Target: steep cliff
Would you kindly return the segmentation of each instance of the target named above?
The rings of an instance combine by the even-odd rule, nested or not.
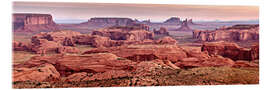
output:
[[[192,21],[192,19],[188,20],[189,19],[185,19],[182,23],[180,28],[176,29],[178,31],[190,31],[194,30],[190,28],[189,25],[190,24],[194,23]],[[190,22],[190,20],[191,20],[191,21]]]
[[[250,48],[244,48],[239,46],[235,43],[233,43],[218,41],[220,42],[208,42],[204,43],[201,49],[203,51],[207,51],[209,55],[220,55],[224,57],[230,58],[234,60],[245,60],[249,61],[254,60],[258,60],[259,58],[259,44],[256,44],[254,45]]]
[[[259,40],[259,26],[257,25],[244,26],[238,25],[236,25],[234,26],[211,31],[209,30],[204,31],[200,30],[197,30],[193,31],[193,38],[202,41],[209,41],[226,40],[240,41],[251,40]],[[245,28],[240,28],[240,27],[244,27]],[[247,28],[248,27],[250,28]]]
[[[53,20],[52,16],[49,14],[40,14],[24,13],[17,13],[13,14],[13,29],[14,31],[23,32],[28,32],[45,31],[49,31],[58,30],[58,28],[54,21]]]
[[[130,24],[134,22],[132,19],[128,18],[121,18],[107,17],[109,18],[105,17],[103,18],[101,17],[95,17],[97,18],[92,18],[87,21],[88,22],[81,23],[82,25],[86,25],[84,24],[88,25],[92,25],[107,26],[125,26]]]

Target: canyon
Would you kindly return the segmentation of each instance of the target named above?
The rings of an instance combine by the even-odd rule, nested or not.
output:
[[[100,87],[123,86],[147,86],[182,85],[217,85],[240,84],[259,84],[259,25],[248,25],[238,24],[231,26],[220,27],[215,30],[197,30],[192,27],[197,26],[204,26],[190,19],[181,20],[179,17],[172,17],[163,22],[156,23],[149,20],[141,21],[128,18],[122,18],[100,17],[91,18],[86,22],[75,24],[56,24],[53,20],[51,15],[47,14],[13,14],[14,36],[19,36],[18,32],[26,32],[31,34],[13,38],[13,53],[14,61],[12,70],[13,74],[13,88],[50,88],[81,87]],[[242,40],[251,44],[244,47],[239,44],[246,44]]]

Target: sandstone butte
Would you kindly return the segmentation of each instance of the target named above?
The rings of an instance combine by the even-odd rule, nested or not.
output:
[[[181,24],[181,27],[175,30],[178,31],[193,31],[193,29],[188,26],[194,24],[192,21],[192,19],[188,20],[189,19],[185,19]]]
[[[225,40],[240,41],[255,40],[259,40],[259,25],[235,25],[231,27],[226,27],[220,28],[216,30],[197,30],[193,31],[193,37],[194,39],[198,39],[200,41],[214,41]]]
[[[14,13],[13,16],[13,30],[16,32],[32,32],[49,31],[55,31],[59,29],[58,25],[54,22],[52,16],[49,14],[41,14],[25,13]]]

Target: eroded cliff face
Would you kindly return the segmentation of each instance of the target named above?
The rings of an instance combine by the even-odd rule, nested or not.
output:
[[[58,30],[58,28],[54,21],[53,20],[52,16],[49,14],[36,14],[20,13],[17,13],[13,14],[13,29],[14,31],[23,32],[28,32],[45,31],[51,31]]]
[[[108,37],[113,40],[131,40],[138,41],[148,39],[153,39],[154,35],[154,33],[144,30],[141,29],[137,30],[131,30],[115,29],[105,29],[103,30],[97,30],[92,32],[92,35],[97,35],[105,37]]]
[[[87,21],[88,22],[80,23],[82,24],[91,25],[106,26],[125,26],[130,24],[134,22],[132,19],[128,18],[105,18],[99,17],[101,18],[92,18]]]
[[[232,43],[220,41],[218,42],[208,42],[204,43],[201,49],[203,51],[207,51],[209,55],[220,55],[224,57],[231,58],[233,60],[247,60],[245,61],[258,60],[259,58],[259,45],[260,44],[256,43],[250,48],[244,48],[239,46],[235,43]]]
[[[188,26],[191,24],[193,24],[192,19],[188,20],[189,19],[185,19],[182,23],[180,28],[176,29],[178,31],[193,31],[193,29]]]
[[[206,31],[198,30],[193,31],[193,37],[194,39],[198,39],[200,41],[210,41],[227,40],[239,41],[254,40],[259,40],[259,25],[250,25],[250,27],[248,26],[242,26],[244,27],[237,25],[231,27],[225,28],[223,28],[216,30],[211,31],[207,30]]]

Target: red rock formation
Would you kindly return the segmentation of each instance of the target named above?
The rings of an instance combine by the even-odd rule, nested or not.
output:
[[[67,46],[75,46],[75,44],[73,40],[73,36],[74,37],[81,35],[83,35],[81,33],[73,31],[65,30],[64,31],[48,32],[42,32],[33,36],[32,37],[32,42],[34,42],[39,39],[47,39],[45,40],[56,42],[62,45]]]
[[[90,45],[94,47],[110,47],[114,45],[111,43],[111,39],[107,37],[97,36],[99,35],[93,35],[90,39]]]
[[[113,40],[131,40],[138,41],[146,39],[153,39],[154,35],[154,34],[148,31],[144,30],[134,30],[130,31],[119,29],[105,29],[103,30],[94,31],[93,30],[92,35],[97,35],[101,36],[108,37]]]
[[[55,32],[42,32],[33,36],[32,36],[31,40],[32,44],[31,50],[39,54],[46,54],[48,52],[65,53],[78,53],[79,51],[78,49],[74,47],[69,47],[71,46],[75,46],[75,40],[72,39],[77,36],[81,36],[82,35],[78,32],[70,31],[57,31]]]
[[[230,58],[234,60],[255,60],[253,59],[258,58],[259,52],[256,50],[258,50],[258,46],[257,48],[253,48],[252,50],[247,48],[242,48],[238,46],[238,45],[234,43],[222,42],[212,42],[208,43],[204,43],[201,50],[203,51],[207,51],[210,55],[221,55],[221,56]],[[254,53],[251,53],[252,52]]]
[[[67,46],[63,46],[58,48],[57,48],[56,52],[59,53],[80,53],[80,50],[78,48],[74,47]]]
[[[124,46],[108,48],[107,49],[95,50],[94,51],[90,50],[83,53],[83,54],[96,53],[100,51],[101,52],[109,52],[114,54],[120,57],[127,58],[137,61],[139,60],[144,61],[146,60],[147,61],[153,60],[157,58],[163,60],[169,60],[172,62],[177,62],[177,61],[187,57],[186,53],[180,48],[176,45],[127,45],[129,46]]]
[[[50,52],[57,52],[59,47],[60,49],[62,46],[61,44],[51,41],[46,40],[48,39],[39,39],[31,42],[33,43],[31,50],[36,53],[38,54],[42,54],[42,55],[47,53]]]
[[[155,41],[157,44],[171,44],[176,45],[178,42],[174,39],[168,36],[161,38]]]
[[[16,13],[14,14],[13,15],[13,29],[14,31],[23,32],[29,32],[46,31],[53,31],[58,30],[58,27],[54,22],[51,15],[47,14],[32,14],[20,13]]]
[[[93,75],[90,77],[83,78],[81,81],[85,81],[100,80],[104,80],[108,79],[117,78],[128,77],[132,75],[131,72],[130,72],[123,70],[111,70],[107,71],[103,73],[97,73]]]
[[[178,31],[192,31],[192,30],[189,26],[189,24],[186,18],[182,23],[180,28],[176,29]]]
[[[250,60],[259,60],[259,44],[256,44],[252,46],[251,51],[251,57],[252,59]]]
[[[13,50],[16,51],[27,51],[31,50],[31,45],[26,44],[21,42],[15,41],[13,41]]]
[[[238,67],[236,68],[243,67],[259,67],[259,64],[258,64],[251,62],[247,61],[240,60],[236,61],[235,62],[235,63],[233,67]]]
[[[192,57],[188,58],[181,59],[179,62],[175,63],[175,65],[181,68],[186,68],[201,67],[212,67],[227,66],[232,67],[234,65],[234,61],[228,58],[225,58],[221,56],[213,56],[207,59],[200,59]]]
[[[236,25],[231,27],[226,28],[222,28],[219,30],[215,30],[211,31],[207,30],[205,31],[201,31],[197,30],[193,31],[193,38],[196,39],[200,40],[201,41],[209,41],[226,40],[238,41],[255,40],[259,40],[259,26],[257,25],[253,25],[247,26],[240,28],[241,27]]]
[[[20,81],[40,81],[38,82],[51,81],[58,80],[60,79],[60,75],[57,71],[53,65],[49,64],[42,64],[42,65],[34,67],[28,68],[23,67],[19,68],[16,68],[16,66],[13,70],[13,82]]]
[[[162,27],[157,31],[155,29],[153,30],[154,34],[158,35],[162,35],[169,36],[169,33],[166,28]]]
[[[74,35],[73,40],[76,44],[85,45],[90,45],[91,43],[92,38],[91,40],[92,36],[93,35],[87,34],[83,34],[81,35],[75,36]]]
[[[209,56],[207,51],[204,51],[202,52],[195,49],[184,49],[184,50],[189,58],[190,57],[201,59],[207,59],[211,57]]]
[[[136,63],[129,60],[118,60],[119,57],[115,56],[114,54],[108,53],[99,53],[95,54],[91,54],[79,56],[68,55],[66,56],[54,56],[38,57],[34,57],[23,64],[22,63],[21,67],[29,67],[38,66],[42,64],[47,63],[54,65],[57,70],[61,75],[62,76],[67,76],[77,72],[82,72],[95,73],[104,72],[112,70],[132,70],[134,66]]]

